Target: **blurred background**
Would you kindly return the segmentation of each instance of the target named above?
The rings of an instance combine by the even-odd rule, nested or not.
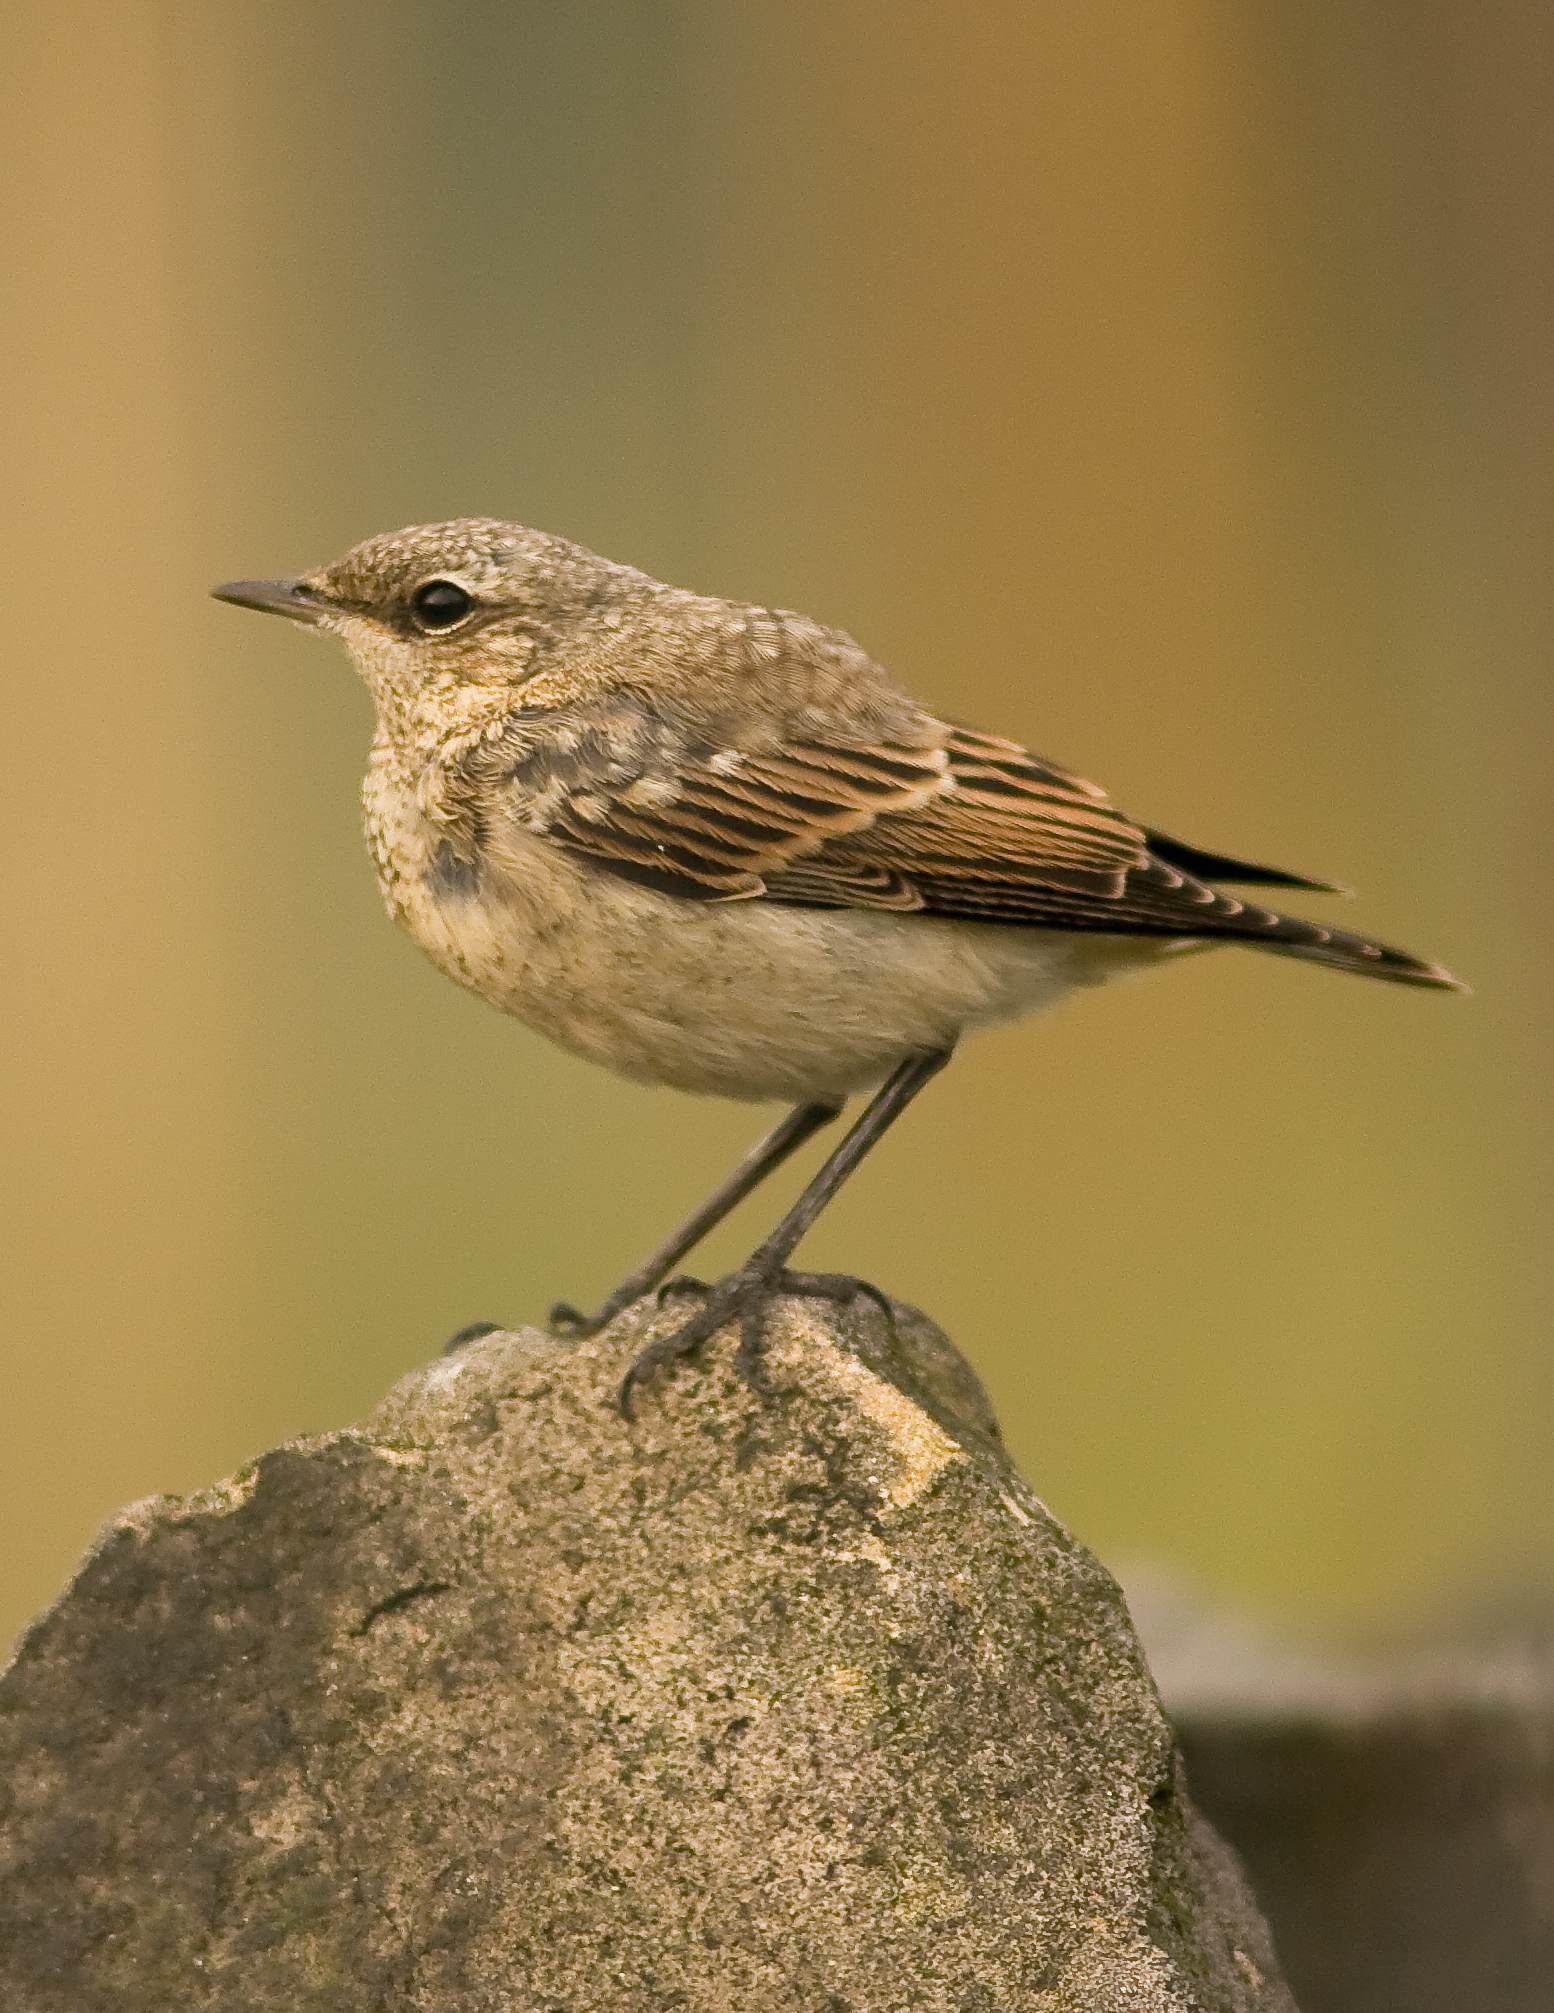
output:
[[[1368,985],[1253,954],[1207,958],[972,1043],[809,1240],[811,1263],[861,1272],[933,1312],[986,1375],[1018,1458],[1043,1494],[1108,1560],[1151,1557],[1247,1611],[1345,1639],[1546,1594],[1554,1552],[1549,925],[1551,374],[1554,13],[1534,0],[1319,0],[1250,10],[1222,0],[964,8],[696,0],[227,6],[16,0],[8,15],[5,543],[11,750],[0,1639],[50,1598],[101,1521],[126,1498],[202,1485],[278,1438],[346,1424],[466,1320],[540,1318],[554,1297],[597,1298],[723,1170],[771,1115],[632,1089],[555,1052],[439,978],[382,915],[356,823],[370,709],[341,652],[206,600],[212,580],[303,568],[399,522],[479,511],[541,524],[687,585],[799,607],[850,628],[925,699],[1073,763],[1165,830],[1358,886],[1350,918],[1471,978],[1471,1000]],[[731,1264],[781,1203],[774,1190],[704,1255]]]

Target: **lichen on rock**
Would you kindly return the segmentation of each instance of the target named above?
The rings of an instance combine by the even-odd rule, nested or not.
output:
[[[739,1383],[725,1342],[648,1390],[629,1425],[612,1402],[622,1369],[657,1316],[643,1309],[581,1346],[528,1331],[493,1335],[405,1380],[358,1429],[275,1450],[235,1490],[140,1506],[107,1533],[0,1682],[0,2002],[38,2013],[184,2008],[635,2013],[635,2009],[1001,2013],[1289,2013],[1266,1931],[1229,1854],[1191,1807],[1173,1740],[1116,1585],[1009,1468],[975,1378],[935,1328],[903,1308],[894,1328],[863,1299],[844,1311],[785,1301],[774,1314],[770,1402]]]

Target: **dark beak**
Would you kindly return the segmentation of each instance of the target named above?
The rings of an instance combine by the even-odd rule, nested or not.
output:
[[[214,598],[237,606],[280,615],[309,624],[317,624],[328,611],[330,605],[324,597],[300,579],[289,579],[233,581],[214,587],[211,591]]]

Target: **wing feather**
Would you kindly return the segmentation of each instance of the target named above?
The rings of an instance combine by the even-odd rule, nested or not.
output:
[[[824,740],[802,731],[744,747],[689,742],[640,709],[600,720],[529,722],[519,755],[505,770],[522,821],[600,869],[685,900],[775,902],[1069,929],[1184,934],[1238,927],[1250,934],[1279,919],[1219,892],[1187,870],[1187,848],[1176,849],[1177,865],[1152,853],[1149,835],[1121,814],[1094,783],[1003,738],[918,715],[921,739]]]

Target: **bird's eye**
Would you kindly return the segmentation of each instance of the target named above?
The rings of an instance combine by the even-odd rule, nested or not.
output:
[[[414,620],[423,631],[432,632],[446,631],[463,621],[475,607],[474,599],[464,588],[449,580],[433,579],[418,586],[411,597],[410,606]]]

